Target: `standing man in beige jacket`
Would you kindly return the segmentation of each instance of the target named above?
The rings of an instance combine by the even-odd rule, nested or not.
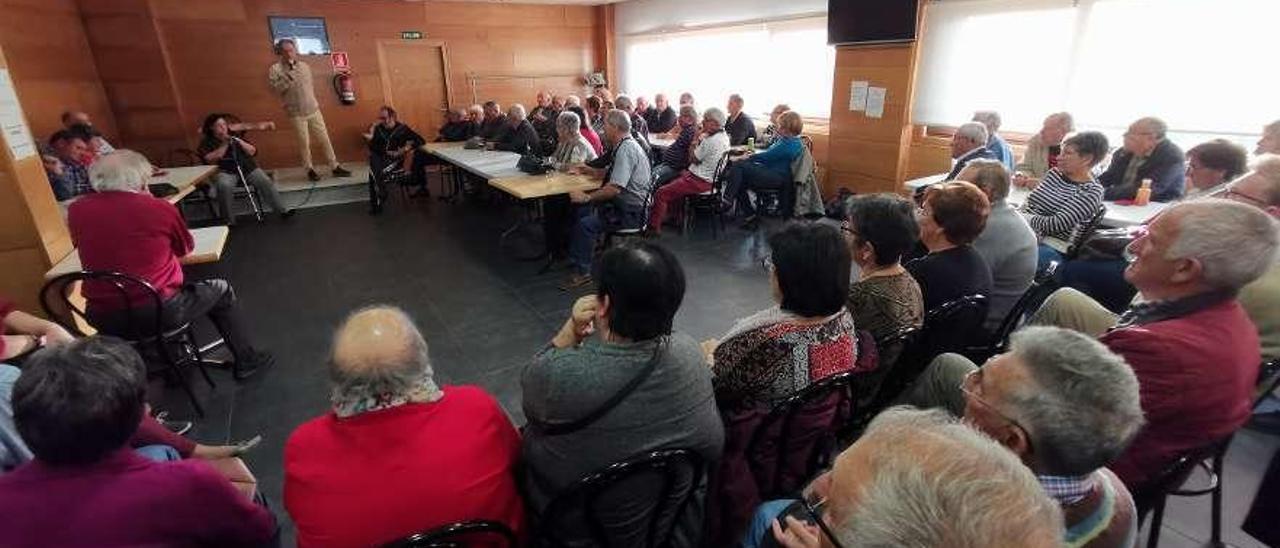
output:
[[[314,134],[332,169],[333,177],[349,177],[352,172],[340,167],[328,135],[324,119],[314,93],[312,74],[308,64],[300,60],[295,41],[286,37],[276,42],[275,51],[281,60],[270,67],[268,77],[270,86],[281,98],[286,112],[293,122],[301,149],[302,162],[310,180],[318,182],[319,176],[313,167],[310,145],[310,136]]]

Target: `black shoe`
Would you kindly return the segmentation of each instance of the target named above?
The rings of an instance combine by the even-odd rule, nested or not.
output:
[[[335,177],[348,177],[352,175],[350,171],[340,166],[332,168],[332,175]]]
[[[281,220],[288,220],[294,216],[297,212],[297,208],[289,208],[284,211],[280,213]]]
[[[259,372],[268,368],[274,363],[274,358],[268,353],[259,351],[254,353],[247,359],[242,361],[238,359],[233,365],[233,376],[236,381],[244,380],[255,375]]]
[[[758,229],[759,223],[759,218],[755,215],[748,217],[741,223],[740,228],[743,230],[747,230],[749,231]]]
[[[307,169],[307,176],[310,181],[315,182],[319,181],[320,177],[317,172],[313,169]]]
[[[162,411],[154,416],[155,420],[163,425],[165,428],[178,435],[183,435],[190,431],[194,423],[191,421],[181,421],[167,420],[168,411]]]

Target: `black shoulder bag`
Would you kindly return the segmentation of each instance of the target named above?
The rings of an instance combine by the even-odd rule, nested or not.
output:
[[[653,354],[641,371],[622,388],[597,408],[580,418],[571,421],[551,423],[542,421],[535,417],[527,416],[527,427],[542,435],[549,436],[556,436],[569,434],[583,429],[597,421],[607,414],[638,388],[655,370],[659,360],[668,344],[668,340],[665,336],[656,343]]]

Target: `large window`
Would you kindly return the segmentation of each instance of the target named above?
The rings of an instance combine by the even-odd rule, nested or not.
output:
[[[623,87],[627,93],[651,97],[656,93],[666,93],[674,105],[682,91],[692,92],[701,107],[723,106],[728,96],[734,92],[742,95],[748,112],[757,115],[769,112],[775,104],[785,103],[805,117],[827,118],[830,112],[835,50],[826,44],[826,17],[816,17],[775,22],[718,27],[709,29],[628,36],[622,39],[624,62]]]
[[[1170,124],[1172,140],[1187,146],[1216,135],[1251,145],[1264,124],[1280,118],[1280,74],[1272,68],[1276,26],[1280,19],[1280,0],[950,0],[931,3],[927,11],[913,119],[916,124],[954,125],[968,120],[975,109],[999,110],[1007,130],[1035,132],[1046,114],[1064,110],[1074,113],[1079,127],[1103,131],[1116,138],[1132,120],[1145,115],[1159,116]]]

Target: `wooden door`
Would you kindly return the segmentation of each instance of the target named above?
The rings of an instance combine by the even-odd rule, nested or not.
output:
[[[443,43],[435,42],[379,40],[378,48],[385,102],[397,110],[400,121],[409,125],[426,139],[431,140],[444,122],[450,99],[446,53]]]

